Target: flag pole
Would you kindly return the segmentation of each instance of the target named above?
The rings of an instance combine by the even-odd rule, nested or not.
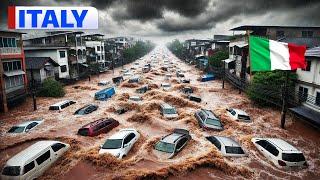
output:
[[[287,110],[288,106],[287,108],[288,102],[288,84],[290,71],[286,71],[286,79],[283,87],[282,100],[282,104],[281,121],[281,128],[284,129],[285,129],[285,123]]]

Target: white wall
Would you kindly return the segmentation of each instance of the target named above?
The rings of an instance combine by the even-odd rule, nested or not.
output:
[[[318,59],[310,58],[311,62],[310,71],[306,71],[299,69],[297,71],[298,78],[301,82],[302,81],[315,84],[320,85],[320,59]]]

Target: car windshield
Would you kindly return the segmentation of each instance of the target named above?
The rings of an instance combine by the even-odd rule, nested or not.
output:
[[[220,121],[217,119],[207,118],[206,120],[206,124],[217,126],[219,126],[220,128],[221,124]]]
[[[164,109],[164,114],[176,114],[176,110],[174,108],[170,108],[168,109]]]
[[[303,154],[301,153],[283,153],[282,155],[282,159],[289,162],[298,162],[305,161],[305,158]]]
[[[105,143],[103,144],[102,149],[117,149],[121,148],[122,144],[122,141],[124,140],[120,139],[107,139]]]
[[[164,84],[161,86],[166,87],[170,87],[170,84]]]
[[[51,106],[50,105],[49,110],[59,110],[59,106]]]
[[[250,117],[246,115],[240,115],[239,113],[238,118],[241,119],[246,120],[250,120]]]
[[[235,154],[244,154],[244,152],[242,148],[240,147],[225,146],[226,153]]]
[[[80,115],[84,115],[85,113],[86,108],[84,108],[77,110],[75,113],[75,114]]]
[[[19,176],[20,174],[20,167],[18,166],[6,166],[8,167],[4,167],[2,173],[3,175],[12,176]]]
[[[13,127],[7,132],[12,133],[22,133],[24,131],[25,127],[23,126],[15,126]]]
[[[88,136],[89,132],[89,129],[87,128],[82,128],[78,130],[78,134],[84,136]]]
[[[172,153],[174,152],[174,144],[164,142],[160,141],[156,144],[155,149],[163,152]]]

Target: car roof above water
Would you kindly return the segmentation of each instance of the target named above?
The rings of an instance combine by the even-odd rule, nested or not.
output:
[[[274,145],[281,149],[282,150],[288,152],[288,151],[291,152],[300,152],[299,150],[287,142],[281,139],[277,138],[261,138],[264,139],[270,142]]]
[[[241,147],[240,144],[231,138],[230,137],[218,136],[212,136],[214,137],[220,141],[220,142],[226,146],[239,147]]]
[[[166,136],[162,139],[163,142],[172,143],[173,143],[178,139],[183,136],[185,135],[183,134],[175,133],[171,133],[173,134],[170,134]]]

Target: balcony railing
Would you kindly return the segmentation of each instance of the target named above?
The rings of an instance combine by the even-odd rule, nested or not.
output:
[[[3,55],[17,54],[21,54],[21,48],[19,47],[4,47],[0,48],[0,54]]]

